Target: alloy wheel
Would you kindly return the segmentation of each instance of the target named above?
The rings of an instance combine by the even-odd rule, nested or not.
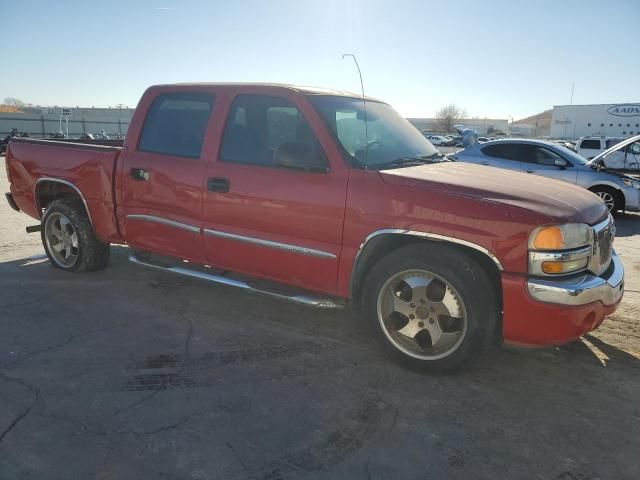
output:
[[[437,360],[450,355],[460,346],[467,332],[467,314],[463,300],[459,292],[447,281],[434,273],[424,270],[408,270],[397,273],[386,281],[379,293],[377,303],[378,319],[383,331],[391,343],[398,349],[409,356],[422,360]]]
[[[63,213],[55,212],[48,216],[45,226],[45,240],[49,251],[54,262],[62,268],[70,268],[74,266],[78,259],[79,253],[79,247],[78,234],[69,219]]]

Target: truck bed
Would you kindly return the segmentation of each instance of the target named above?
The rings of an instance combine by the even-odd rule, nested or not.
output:
[[[97,236],[104,241],[116,241],[120,239],[115,216],[114,178],[117,160],[122,149],[121,146],[99,144],[94,141],[90,143],[80,143],[67,141],[25,138],[15,138],[10,141],[6,156],[7,171],[11,184],[11,193],[16,204],[23,212],[39,220],[42,214],[40,203],[43,195],[57,196],[75,191],[81,198],[85,205]]]

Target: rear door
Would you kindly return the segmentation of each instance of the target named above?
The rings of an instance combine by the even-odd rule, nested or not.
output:
[[[129,138],[137,140],[135,144],[127,143],[120,159],[118,191],[119,201],[118,212],[119,224],[123,226],[125,239],[133,247],[195,261],[202,261],[204,257],[201,233],[204,171],[207,130],[214,106],[215,99],[213,94],[205,91],[169,91],[155,95],[147,93],[136,115],[144,115],[144,119],[134,119],[131,125],[142,125],[135,131],[129,131]]]
[[[220,267],[298,285],[325,292],[335,292],[342,237],[348,171],[318,116],[304,97],[293,94],[272,94],[248,93],[235,96],[230,105],[218,155],[206,172],[207,186],[204,201],[204,245],[207,262]],[[287,154],[293,166],[296,155],[314,151],[324,166],[311,171],[281,166],[276,160]]]
[[[481,154],[478,160],[478,164],[519,171],[522,170],[522,161],[525,154],[521,144],[501,142],[494,144],[480,147]]]

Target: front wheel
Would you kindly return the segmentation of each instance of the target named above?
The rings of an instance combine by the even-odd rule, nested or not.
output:
[[[454,249],[430,244],[414,244],[396,250],[379,261],[372,269],[365,283],[363,299],[365,310],[372,321],[387,352],[404,364],[412,368],[434,371],[450,370],[468,362],[488,347],[495,338],[498,316],[496,288],[483,267],[462,252]]]
[[[604,186],[599,187],[594,187],[591,191],[600,197],[608,208],[609,212],[613,213],[621,209],[621,197],[620,193],[616,190],[610,187]]]
[[[75,272],[101,270],[107,266],[110,256],[110,246],[100,241],[95,235],[92,229],[91,224],[82,204],[72,200],[54,200],[47,207],[43,216],[41,232],[42,240],[46,253],[54,267]]]

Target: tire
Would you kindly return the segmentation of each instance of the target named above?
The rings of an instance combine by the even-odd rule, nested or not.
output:
[[[611,187],[605,186],[597,186],[589,189],[594,193],[600,197],[605,203],[611,214],[623,209],[621,193],[617,190]]]
[[[110,256],[110,244],[101,242],[95,235],[83,204],[76,200],[62,199],[53,201],[47,206],[42,219],[41,238],[47,255],[53,267],[73,272],[86,272],[102,270],[107,266]]]
[[[365,314],[373,326],[386,352],[405,366],[415,370],[436,372],[454,370],[470,362],[489,347],[496,338],[499,314],[498,301],[499,296],[488,274],[481,265],[465,254],[453,248],[430,244],[411,244],[388,254],[376,263],[365,280],[362,302]]]

